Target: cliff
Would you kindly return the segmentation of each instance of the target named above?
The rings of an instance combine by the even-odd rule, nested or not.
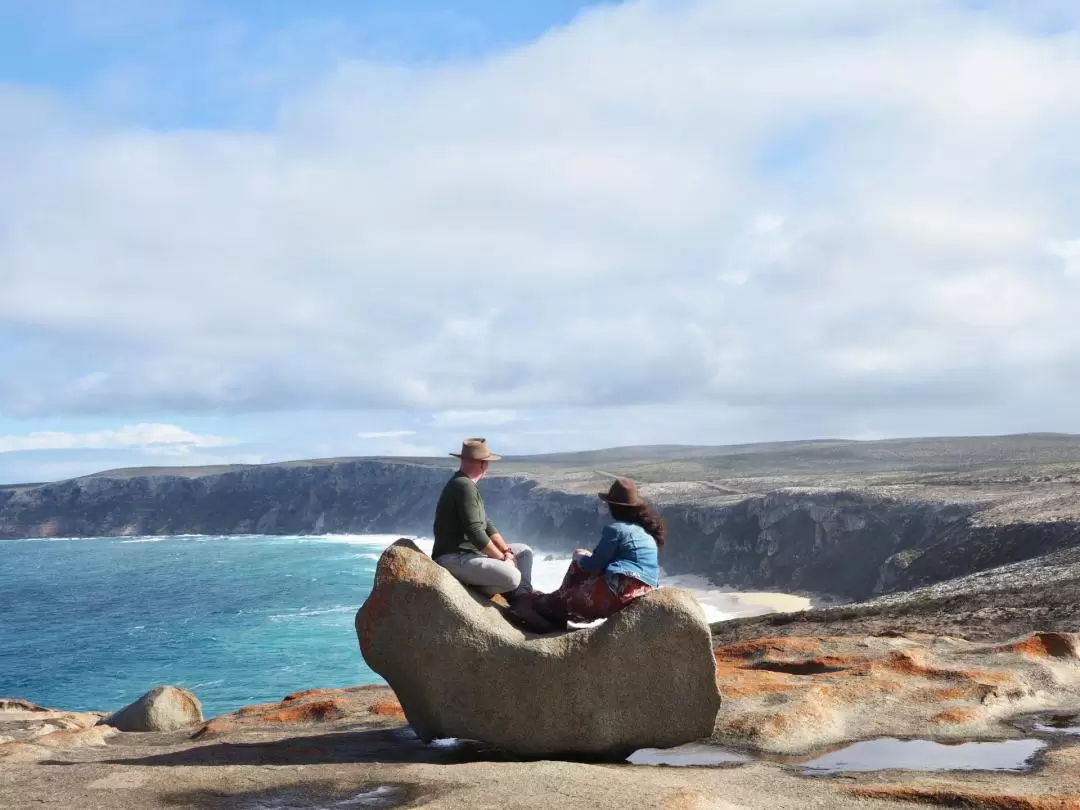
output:
[[[505,535],[545,550],[560,551],[594,544],[603,516],[594,491],[606,488],[612,474],[629,475],[644,483],[644,493],[659,504],[669,525],[671,540],[661,559],[668,574],[698,573],[726,585],[819,593],[854,599],[907,589],[1080,545],[1080,442],[1073,437],[1036,437],[977,440],[797,444],[726,448],[642,448],[511,461],[481,484],[488,510]],[[0,538],[183,534],[429,533],[436,498],[450,470],[449,463],[427,460],[342,459],[205,470],[123,470],[60,482],[0,489]]]

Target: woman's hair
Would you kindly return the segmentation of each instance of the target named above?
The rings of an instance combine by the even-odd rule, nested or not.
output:
[[[629,506],[612,503],[608,503],[612,518],[617,521],[635,524],[642,527],[648,534],[652,536],[659,548],[664,547],[667,533],[665,523],[653,507],[647,504],[639,506]]]

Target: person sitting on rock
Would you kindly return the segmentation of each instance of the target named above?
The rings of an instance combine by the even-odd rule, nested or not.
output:
[[[500,456],[490,451],[484,438],[465,439],[460,453],[449,453],[461,460],[460,467],[446,484],[437,503],[433,527],[434,543],[431,557],[463,583],[475,587],[486,595],[508,594],[512,603],[517,597],[531,592],[533,552],[529,546],[522,544],[508,545],[488,518],[476,483],[486,475],[490,462],[500,460]]]
[[[609,617],[636,599],[657,587],[659,578],[658,549],[664,546],[666,539],[666,527],[656,511],[641,497],[635,484],[627,479],[617,479],[606,493],[598,493],[600,499],[606,502],[613,521],[603,528],[599,543],[592,552],[582,549],[575,551],[572,561],[559,589],[550,593],[533,593],[530,600],[532,610],[557,628],[565,629],[567,621],[588,622]]]

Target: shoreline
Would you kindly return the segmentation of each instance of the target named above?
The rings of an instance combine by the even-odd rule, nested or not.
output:
[[[776,591],[745,591],[726,586],[715,586],[706,576],[693,574],[682,574],[671,576],[661,576],[661,587],[675,587],[684,588],[691,591],[705,610],[710,623],[734,619],[755,617],[775,613],[797,613],[825,604],[825,600],[817,597]]]

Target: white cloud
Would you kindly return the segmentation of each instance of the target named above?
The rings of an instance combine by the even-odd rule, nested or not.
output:
[[[236,440],[217,436],[199,435],[184,430],[174,425],[155,423],[141,423],[115,429],[81,433],[50,431],[36,432],[21,436],[14,435],[0,436],[0,453],[41,450],[102,449],[140,448],[159,453],[184,452],[194,448],[223,447],[238,444]]]
[[[1080,278],[1080,239],[1054,241],[1048,248],[1049,252],[1062,260],[1064,267],[1065,276]]]
[[[368,440],[387,439],[409,437],[415,435],[417,431],[411,430],[393,430],[389,431],[376,431],[360,432],[356,434],[357,438],[364,440]]]
[[[462,427],[475,428],[502,425],[517,421],[521,418],[516,411],[499,409],[489,409],[485,410],[452,410],[433,413],[431,420],[434,427],[441,428],[458,428]]]
[[[282,102],[278,119],[264,131],[161,131],[87,123],[26,92],[0,94],[0,283],[0,411],[20,415],[353,408],[432,412],[434,427],[477,430],[544,409],[690,403],[716,412],[755,411],[762,421],[812,433],[866,407],[892,408],[895,431],[918,427],[905,410],[997,408],[979,418],[1011,430],[1018,409],[1002,391],[1032,378],[1056,380],[1048,396],[1080,396],[1080,291],[1069,234],[1075,234],[1074,143],[1080,131],[1080,43],[1073,6],[951,0],[806,0],[766,3],[739,0],[689,0],[680,3],[640,2],[596,10],[530,45],[471,62],[417,68],[350,62]],[[1057,32],[1044,30],[1049,12],[1059,12]]]

